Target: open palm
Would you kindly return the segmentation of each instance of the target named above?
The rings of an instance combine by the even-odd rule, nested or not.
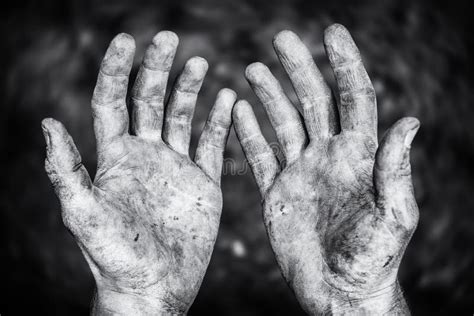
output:
[[[184,67],[175,85],[165,111],[163,102],[169,73],[178,43],[176,35],[170,32],[161,32],[156,35],[147,51],[132,91],[133,117],[133,135],[129,134],[128,114],[125,101],[129,74],[133,63],[134,41],[130,36],[123,34],[117,36],[111,43],[102,64],[92,102],[98,155],[98,170],[93,183],[82,164],[77,150],[62,124],[51,119],[44,120],[43,127],[48,146],[46,167],[60,200],[65,224],[72,232],[87,259],[97,283],[98,295],[97,301],[110,311],[116,308],[103,301],[117,301],[108,297],[108,292],[136,296],[141,300],[153,302],[162,312],[185,313],[192,303],[199,289],[210,259],[217,234],[222,206],[220,179],[223,152],[231,122],[231,111],[236,95],[230,90],[224,89],[220,92],[201,137],[194,162],[189,157],[188,153],[195,102],[207,69],[207,61],[198,57],[191,58]]]
[[[380,314],[390,311],[400,292],[397,282],[397,272],[404,251],[417,224],[418,212],[412,189],[409,161],[409,147],[419,125],[418,120],[411,118],[400,119],[388,132],[378,147],[375,94],[356,47],[346,29],[340,25],[333,25],[325,32],[325,47],[338,84],[340,105],[337,111],[331,92],[314,63],[308,50],[293,32],[284,31],[275,36],[274,45],[281,62],[292,82],[302,107],[304,122],[266,66],[257,62],[247,67],[246,76],[265,108],[281,145],[286,161],[280,165],[262,135],[249,104],[239,100],[234,109],[234,118],[237,134],[250,164],[263,197],[264,220],[270,240],[282,273],[305,310],[311,314],[344,313]],[[381,304],[377,300],[387,300],[387,295],[393,300]]]

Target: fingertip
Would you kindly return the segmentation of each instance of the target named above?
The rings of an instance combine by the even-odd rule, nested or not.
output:
[[[203,81],[208,69],[208,64],[206,60],[201,57],[196,56],[189,59],[185,64],[177,82],[174,88],[181,92],[194,93],[198,93],[202,85]]]
[[[207,60],[199,56],[194,56],[189,59],[186,63],[185,67],[192,73],[199,77],[203,77],[206,73],[209,67]]]
[[[346,27],[341,24],[337,23],[334,23],[326,28],[324,32],[324,39],[332,40],[334,37],[343,36],[350,36],[350,35]]]
[[[112,43],[113,43],[119,47],[123,47],[129,49],[135,49],[135,42],[133,36],[127,33],[125,33],[123,32],[118,34],[113,38]]]
[[[233,118],[235,121],[239,121],[239,120],[244,118],[244,116],[248,115],[252,110],[250,104],[245,100],[241,99],[236,102],[233,108]]]
[[[283,30],[276,34],[273,39],[273,46],[277,49],[285,47],[289,47],[294,42],[299,40],[299,37],[293,31],[287,30]]]
[[[135,41],[133,37],[129,34],[125,33],[119,33],[119,34],[115,36],[111,43],[109,47],[113,49],[113,52],[122,57],[126,58],[134,54],[136,47]]]
[[[399,123],[402,127],[404,136],[404,140],[403,140],[405,147],[410,148],[411,144],[419,129],[420,125],[420,124],[419,120],[413,117],[405,117],[407,118],[403,118],[398,121]]]
[[[417,118],[413,117],[403,117],[405,118],[401,118],[397,123],[407,127],[408,129],[412,129],[419,128],[420,124],[419,120]]]
[[[259,83],[268,72],[269,71],[268,67],[264,64],[260,62],[254,62],[246,67],[245,74],[246,79],[250,82],[253,83]]]
[[[231,89],[227,88],[222,88],[218,93],[217,97],[218,99],[223,101],[225,104],[229,104],[232,106],[233,106],[236,100],[237,96],[236,92]]]
[[[46,118],[42,120],[41,124],[43,131],[47,131],[50,134],[55,132],[60,133],[61,133],[66,130],[65,129],[64,125],[60,122],[52,118]]]
[[[157,33],[153,38],[152,43],[156,46],[166,48],[168,47],[171,50],[176,49],[179,43],[179,38],[175,32],[165,30]]]
[[[54,124],[55,120],[51,118],[46,118],[42,120],[41,125],[43,133],[46,143],[47,147],[49,148],[51,145],[50,126],[52,126]]]
[[[273,44],[275,51],[277,54],[281,63],[287,72],[291,77],[295,71],[309,66],[314,63],[312,55],[308,48],[303,42],[298,35],[293,32],[288,30],[284,30],[279,33],[274,37]]]
[[[232,112],[233,108],[236,98],[236,93],[232,90],[227,88],[223,88],[218,92],[214,106],[211,111],[210,116],[209,114],[209,119],[214,121],[223,126],[230,126],[232,119]]]
[[[360,54],[358,49],[349,31],[342,25],[337,23],[330,26],[325,30],[324,35],[324,42],[328,55],[330,61],[332,66],[338,66],[345,63],[358,60],[360,59]]]
[[[49,127],[54,124],[55,124],[56,120],[55,120],[52,118],[44,118],[41,122],[42,129],[45,130],[49,130]]]
[[[175,56],[179,40],[176,34],[172,32],[168,31],[162,31],[157,33],[152,40],[152,44],[147,48],[143,61],[143,64],[146,68],[157,71],[162,71],[167,72],[171,69],[174,57]]]
[[[131,35],[124,33],[120,33],[111,41],[101,65],[102,72],[103,72],[109,75],[128,75],[132,67],[135,49],[136,48],[134,39]]]
[[[225,95],[231,97],[236,98],[237,94],[235,91],[229,88],[223,88],[217,93],[220,94]]]
[[[420,123],[418,119],[413,117],[405,117],[400,119],[395,123],[391,129],[392,130],[392,134],[398,135],[402,137],[408,133],[410,131],[415,131],[415,134],[418,129],[419,129],[420,125]]]

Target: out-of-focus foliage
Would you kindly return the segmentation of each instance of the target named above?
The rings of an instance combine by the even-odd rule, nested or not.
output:
[[[296,31],[310,48],[318,64],[333,86],[334,81],[322,45],[323,29],[334,22],[342,23],[351,31],[360,49],[378,95],[380,134],[401,116],[417,116],[423,124],[412,148],[412,162],[417,199],[421,210],[420,223],[402,264],[401,281],[414,314],[471,314],[474,310],[474,119],[472,71],[468,45],[471,22],[467,7],[453,0],[450,7],[411,1],[227,1],[223,0],[205,1],[24,1],[15,1],[16,7],[2,12],[1,84],[3,132],[1,138],[3,187],[1,193],[2,293],[0,313],[8,315],[22,314],[31,308],[37,314],[79,315],[87,312],[93,289],[93,280],[81,253],[61,222],[59,205],[43,170],[44,146],[39,121],[48,115],[60,120],[68,127],[80,150],[85,164],[93,175],[96,159],[89,103],[100,61],[108,43],[116,33],[125,32],[134,35],[138,47],[134,75],[145,48],[155,33],[164,29],[173,30],[180,36],[180,44],[171,80],[187,58],[196,55],[204,56],[210,62],[210,70],[198,100],[193,132],[194,145],[219,88],[230,87],[252,102],[265,134],[271,142],[275,138],[263,110],[242,76],[246,65],[254,61],[261,61],[269,65],[295,101],[294,93],[272,50],[271,37],[283,28]],[[303,314],[281,277],[270,248],[261,219],[260,200],[251,173],[241,175],[225,175],[223,182],[225,203],[219,235],[211,264],[191,314],[247,315],[268,314]],[[233,133],[225,153],[241,167],[246,164],[238,143]]]

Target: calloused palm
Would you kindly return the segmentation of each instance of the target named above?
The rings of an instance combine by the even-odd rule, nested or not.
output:
[[[325,47],[338,84],[340,104],[337,110],[330,90],[316,66],[309,51],[294,33],[285,30],[275,37],[274,46],[282,64],[291,79],[303,111],[303,120],[267,67],[259,63],[251,64],[246,71],[246,76],[265,108],[281,145],[286,161],[281,167],[261,133],[250,105],[244,101],[238,101],[233,112],[236,131],[263,197],[264,220],[271,243],[283,275],[305,310],[311,314],[334,313],[365,314],[408,313],[397,282],[397,272],[403,254],[418,221],[418,211],[412,188],[409,154],[410,144],[419,126],[415,118],[402,118],[387,132],[379,147],[377,140],[377,120],[375,92],[351,36],[343,26],[335,24],[325,31]]]
[[[80,156],[71,138],[61,123],[49,118],[42,122],[47,145],[46,169],[60,199],[64,223],[74,235],[90,266],[97,283],[97,295],[93,311],[97,313],[131,313],[135,314],[186,313],[196,296],[208,265],[218,230],[222,204],[220,181],[223,153],[231,122],[231,111],[236,97],[233,91],[226,89],[221,90],[201,136],[194,162],[188,155],[191,132],[191,122],[198,93],[207,70],[207,62],[198,56],[188,60],[175,85],[165,111],[163,102],[169,73],[179,40],[173,32],[157,33],[147,51],[132,91],[133,119],[133,135],[129,134],[129,123],[126,102],[128,78],[133,62],[135,46],[132,36],[120,34],[112,41],[103,60],[92,102],[98,157],[98,170],[93,183],[81,162]]]

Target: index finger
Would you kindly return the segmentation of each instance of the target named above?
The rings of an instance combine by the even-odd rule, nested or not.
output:
[[[357,131],[361,132],[371,137],[377,142],[377,114],[375,90],[364,66],[361,59],[360,53],[351,36],[345,27],[339,24],[334,24],[326,29],[324,38],[325,46],[329,59],[335,75],[340,95],[340,106],[339,111],[342,130]]]
[[[128,112],[126,106],[126,97],[128,85],[129,74],[132,68],[135,49],[135,43],[133,37],[127,34],[123,33],[116,36],[112,41],[109,46],[102,62],[92,100],[92,108],[94,120],[94,128],[97,141],[98,153],[102,153],[102,148],[111,141],[112,138],[128,133]]]

